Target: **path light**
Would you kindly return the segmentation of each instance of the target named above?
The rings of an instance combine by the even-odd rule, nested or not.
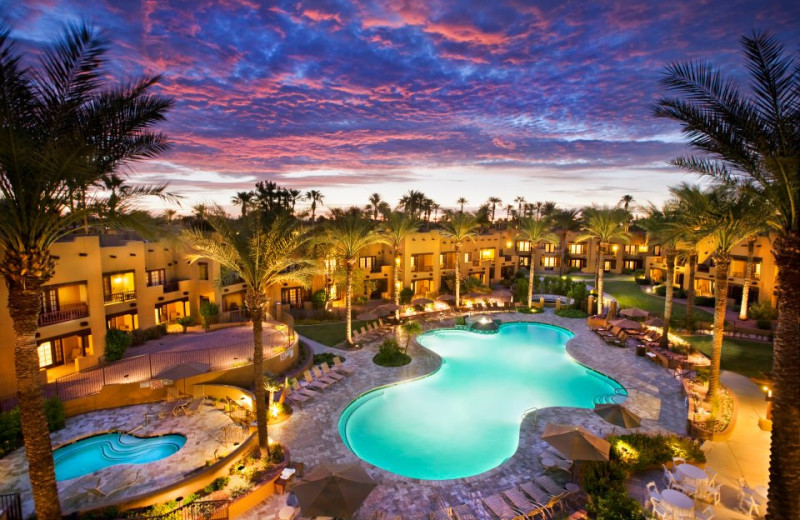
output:
[[[483,316],[480,318],[480,322],[484,324],[486,324],[490,323],[491,319],[486,316]]]

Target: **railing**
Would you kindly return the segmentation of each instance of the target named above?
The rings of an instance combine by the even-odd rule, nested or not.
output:
[[[455,263],[442,263],[444,264],[440,264],[440,269],[447,270],[454,270],[455,268]]]
[[[23,520],[21,498],[19,493],[13,493],[11,494],[0,494],[0,518],[11,520]]]
[[[226,311],[220,313],[218,323],[233,323],[244,322],[249,320],[249,312],[244,307],[239,309]]]
[[[80,302],[82,303],[67,304],[60,306],[59,310],[40,314],[38,322],[39,326],[45,326],[85,317],[89,315],[88,306],[86,303]]]
[[[179,290],[179,280],[172,280],[174,281],[169,281],[163,284],[163,292],[165,293],[174,292]]]
[[[411,270],[412,273],[423,272],[432,272],[433,270],[433,266],[427,265],[423,265],[425,266],[414,266]]]
[[[104,294],[104,303],[119,303],[135,299],[136,297],[136,291],[127,291],[125,292],[106,294]]]
[[[208,500],[206,501],[197,501],[178,508],[168,513],[160,515],[147,516],[142,514],[130,513],[123,518],[127,520],[225,520],[229,518],[229,500]]]

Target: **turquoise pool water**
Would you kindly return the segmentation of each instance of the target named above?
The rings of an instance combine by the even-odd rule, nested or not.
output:
[[[142,438],[120,433],[108,433],[89,437],[61,447],[54,451],[56,480],[60,481],[78,477],[111,466],[119,464],[144,464],[165,458],[177,452],[186,443],[186,437],[178,434],[173,434],[147,438]]]
[[[444,363],[436,373],[417,380],[374,390],[359,397],[346,408],[339,420],[339,432],[346,445],[361,459],[391,472],[408,477],[432,480],[460,478],[482,473],[499,465],[513,455],[518,446],[520,422],[525,412],[532,409],[556,406],[592,408],[596,402],[619,402],[625,398],[625,391],[617,382],[583,366],[566,353],[565,346],[574,334],[562,328],[543,324],[516,323],[502,325],[497,334],[482,334],[458,330],[439,330],[419,335],[418,342],[442,356]]]

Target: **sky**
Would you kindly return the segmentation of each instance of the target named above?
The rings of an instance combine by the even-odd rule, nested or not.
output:
[[[366,205],[372,192],[393,204],[409,189],[421,191],[447,209],[463,196],[474,209],[492,195],[511,205],[520,195],[530,202],[552,200],[564,207],[615,203],[626,193],[642,204],[666,200],[669,186],[698,179],[669,166],[670,159],[688,152],[676,123],[652,117],[652,105],[666,93],[658,84],[666,65],[677,60],[708,60],[744,82],[746,78],[739,37],[767,29],[792,50],[800,47],[800,1],[710,0],[652,2],[480,0],[470,1],[401,0],[369,1],[147,0],[0,0],[0,13],[30,57],[60,34],[65,24],[85,20],[100,29],[109,43],[109,79],[123,82],[143,74],[164,74],[158,90],[177,101],[161,129],[171,137],[174,148],[159,159],[134,165],[132,182],[170,182],[171,190],[182,195],[185,214],[195,203],[230,205],[231,196],[267,179],[287,188],[322,191],[326,206]]]

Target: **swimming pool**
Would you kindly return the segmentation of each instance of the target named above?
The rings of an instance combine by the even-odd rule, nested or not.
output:
[[[565,345],[574,335],[563,328],[537,323],[502,324],[497,334],[484,334],[448,329],[429,332],[418,336],[418,342],[443,357],[443,364],[437,372],[427,377],[374,390],[354,400],[343,412],[339,421],[339,432],[346,445],[360,458],[374,465],[403,476],[431,480],[453,479],[480,474],[499,465],[513,455],[518,446],[520,422],[524,414],[532,409],[559,406],[593,408],[595,403],[619,402],[625,399],[625,389],[613,380],[578,363],[565,352]]]
[[[113,432],[85,438],[56,449],[53,454],[55,465],[56,480],[60,481],[78,477],[111,466],[119,464],[144,464],[165,458],[177,452],[186,443],[186,437],[179,434],[172,434],[147,438],[137,437],[123,433]]]

